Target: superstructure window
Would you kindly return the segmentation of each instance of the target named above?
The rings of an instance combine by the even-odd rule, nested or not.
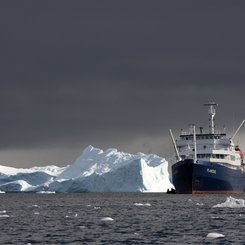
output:
[[[197,154],[197,156],[199,159],[208,158],[214,158],[221,159],[225,159],[225,155],[221,154]]]

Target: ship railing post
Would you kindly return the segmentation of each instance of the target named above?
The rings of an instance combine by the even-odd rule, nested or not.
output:
[[[193,138],[194,152],[194,163],[198,162],[197,161],[197,150],[196,137],[196,133],[195,126],[193,123]]]

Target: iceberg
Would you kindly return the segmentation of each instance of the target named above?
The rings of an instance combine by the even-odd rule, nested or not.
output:
[[[164,192],[173,187],[169,179],[168,166],[168,162],[163,158],[154,154],[146,154],[142,153],[132,154],[121,152],[114,148],[110,148],[104,151],[89,145],[76,160],[73,164],[61,168],[56,166],[39,167],[35,167],[28,169],[18,169],[2,166],[0,166],[0,190],[7,192],[37,192],[41,193],[60,192]]]

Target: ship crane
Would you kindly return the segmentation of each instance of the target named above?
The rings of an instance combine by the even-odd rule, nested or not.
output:
[[[245,118],[241,123],[232,137],[231,140],[233,140],[242,126],[244,124],[245,120]]]

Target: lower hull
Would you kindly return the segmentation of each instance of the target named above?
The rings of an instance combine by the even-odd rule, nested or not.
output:
[[[194,163],[192,159],[185,159],[187,160],[180,161],[176,163],[172,166],[173,182],[176,189],[176,193],[183,194],[196,194],[219,193],[242,193],[245,189],[245,173],[240,169],[232,169],[217,163],[213,163],[206,161],[198,161],[198,163]]]

